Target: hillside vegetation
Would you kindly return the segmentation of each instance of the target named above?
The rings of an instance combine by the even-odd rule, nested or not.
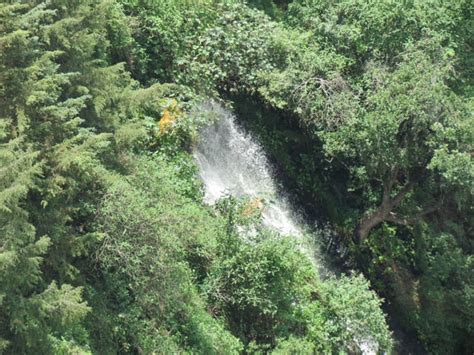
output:
[[[387,309],[405,331],[418,340],[429,354],[471,354],[474,350],[474,163],[473,8],[470,0],[375,0],[251,0],[247,1],[189,0],[29,0],[0,2],[0,354],[222,354],[247,353],[304,354],[359,353],[368,344],[380,353],[391,353],[396,348],[385,313]],[[291,237],[280,236],[264,227],[258,212],[249,213],[246,199],[224,198],[212,207],[203,203],[203,190],[191,152],[202,128],[216,119],[198,109],[209,99],[227,103],[243,115],[309,213],[331,227],[331,242],[347,252],[332,256],[345,265],[342,276],[324,278]]]

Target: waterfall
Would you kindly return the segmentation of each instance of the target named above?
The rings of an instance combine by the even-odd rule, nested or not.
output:
[[[215,118],[213,123],[202,130],[200,134],[200,139],[193,153],[199,169],[199,175],[204,185],[205,193],[204,199],[206,203],[213,204],[220,198],[227,195],[257,199],[263,203],[262,217],[264,225],[278,233],[296,238],[302,251],[309,256],[321,274],[333,274],[326,264],[312,241],[307,238],[307,228],[286,196],[279,191],[274,171],[266,156],[262,147],[255,139],[238,124],[234,115],[220,105],[213,103],[208,103],[200,107],[199,114],[212,116]],[[376,354],[377,344],[371,339],[355,339],[363,354]],[[314,233],[311,238],[315,238]]]
[[[200,135],[200,140],[194,150],[194,154],[205,189],[205,202],[212,204],[220,198],[226,195],[231,195],[235,197],[245,197],[262,201],[262,221],[265,226],[283,235],[295,237],[301,245],[302,250],[314,260],[316,253],[305,246],[308,242],[304,237],[305,226],[301,219],[288,200],[279,190],[272,167],[267,158],[261,145],[248,133],[239,126],[234,115],[220,105],[214,104],[206,104],[202,109],[216,118],[214,123],[204,128]]]

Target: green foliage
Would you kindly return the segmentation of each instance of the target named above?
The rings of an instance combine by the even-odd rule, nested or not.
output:
[[[270,50],[278,59],[278,64],[275,69],[261,73],[259,77],[259,93],[266,102],[279,109],[283,109],[295,113],[304,125],[334,127],[353,117],[357,112],[357,101],[347,82],[341,77],[340,73],[346,65],[346,61],[343,56],[320,47],[319,43],[315,42],[310,33],[284,29],[279,29],[271,38]]]
[[[0,272],[0,317],[1,321],[0,332],[0,351],[19,353],[37,352],[54,353],[58,339],[62,339],[66,348],[75,347],[87,350],[87,334],[80,323],[89,309],[81,300],[81,289],[65,284],[60,287],[53,281],[48,286],[43,279],[41,269],[45,255],[52,242],[47,236],[36,236],[36,228],[30,223],[28,213],[23,206],[28,192],[34,185],[34,179],[42,172],[40,164],[35,163],[38,154],[23,150],[24,144],[22,136],[0,145]],[[2,131],[4,138],[6,132]]]
[[[470,89],[468,76],[469,66],[464,64],[469,52],[470,11],[466,1],[446,3],[437,1],[399,3],[387,1],[371,3],[356,1],[294,1],[286,14],[285,27],[272,42],[279,59],[277,66],[268,72],[260,73],[258,90],[264,102],[284,111],[282,119],[297,118],[302,128],[290,127],[295,134],[314,135],[313,143],[302,149],[293,142],[274,142],[289,139],[285,130],[282,137],[272,122],[267,125],[274,132],[264,132],[288,175],[296,178],[295,184],[307,195],[323,198],[328,188],[321,186],[321,181],[331,181],[338,205],[335,209],[333,197],[324,202],[330,219],[340,223],[339,230],[353,229],[347,235],[365,236],[371,232],[375,236],[357,248],[359,265],[370,273],[375,286],[400,301],[405,293],[403,284],[420,284],[419,295],[428,295],[432,289],[418,279],[435,279],[441,270],[431,274],[425,269],[420,270],[414,257],[427,251],[414,229],[420,222],[434,223],[432,234],[437,235],[449,230],[456,245],[469,255],[473,251],[470,238],[472,219],[472,104],[466,94]],[[399,305],[406,326],[417,329],[428,350],[439,349],[439,334],[431,327],[432,333],[416,319],[427,317],[425,310],[439,319],[454,320],[460,317],[442,306],[435,312],[428,302],[419,304],[417,312]],[[465,333],[454,330],[445,339],[442,352],[466,351]],[[442,293],[462,287],[444,285]],[[305,154],[311,157],[304,165],[300,162]],[[451,328],[438,326],[448,333]],[[326,161],[318,157],[323,151]],[[314,169],[315,158],[317,166],[325,170]],[[322,149],[314,151],[322,141]],[[410,312],[421,316],[410,317]]]
[[[215,313],[223,317],[232,329],[246,344],[253,341],[259,344],[275,344],[276,338],[292,332],[298,326],[296,314],[298,308],[297,304],[309,298],[310,288],[307,284],[308,280],[315,278],[314,270],[305,256],[295,251],[297,246],[287,240],[281,240],[275,237],[258,236],[259,240],[247,242],[228,241],[224,244],[229,246],[224,249],[211,272],[209,278],[206,282],[206,291]],[[237,236],[227,238],[239,238]]]
[[[200,35],[190,39],[191,47],[188,53],[179,61],[187,66],[183,73],[178,75],[177,79],[205,90],[211,87],[230,91],[245,90],[252,92],[255,88],[259,72],[269,70],[272,64],[268,46],[268,40],[273,30],[274,26],[267,17],[258,11],[254,11],[237,4],[233,5],[220,6],[219,10],[223,15]]]
[[[95,353],[237,353],[241,352],[310,353],[355,352],[364,344],[382,353],[393,347],[379,300],[362,275],[321,280],[309,259],[289,240],[268,232],[261,224],[260,213],[244,214],[246,201],[222,200],[213,208],[202,206],[202,191],[190,151],[199,137],[200,128],[212,121],[201,103],[207,98],[240,94],[241,104],[295,187],[328,214],[360,269],[366,273],[379,293],[390,298],[405,327],[416,333],[428,351],[435,353],[472,353],[473,318],[472,195],[474,191],[472,90],[472,6],[469,0],[444,1],[278,0],[227,1],[57,0],[44,1],[0,2],[0,353],[88,354]]]
[[[292,0],[248,0],[247,2],[248,6],[264,11],[268,15],[274,19],[281,19],[284,14],[284,10],[287,8],[288,4]]]
[[[176,71],[183,65],[179,62],[180,57],[186,52],[192,43],[189,37],[202,32],[207,26],[219,17],[212,0],[194,1],[181,0],[177,1],[162,1],[158,3],[151,1],[137,1],[121,0],[124,10],[134,21],[130,27],[134,38],[139,45],[133,47],[133,57],[130,69],[140,81],[148,82],[158,80],[171,82],[175,80]]]
[[[193,282],[193,277],[204,278],[215,252],[217,236],[222,232],[218,221],[203,207],[184,196],[188,188],[182,188],[183,179],[176,175],[175,166],[158,159],[138,158],[129,178],[111,185],[99,210],[99,221],[106,236],[97,257],[105,276],[105,293],[110,297],[117,297],[117,303],[113,307],[119,314],[121,327],[131,328],[135,325],[141,328],[141,333],[127,332],[123,335],[114,334],[131,352],[140,349],[146,352],[167,352],[168,343],[176,343],[182,351],[186,349],[204,353],[237,352],[240,347],[239,342],[225,330],[222,325],[211,317]],[[146,316],[146,321],[138,322],[136,312]],[[100,331],[107,332],[107,328]],[[132,325],[126,326],[129,321]]]
[[[178,82],[193,87],[196,91],[215,95],[215,89],[235,91],[240,90],[255,91],[258,73],[271,69],[272,60],[269,50],[269,39],[275,26],[263,13],[249,8],[238,1],[220,2],[213,4],[209,1],[188,3],[179,1],[177,2],[165,2],[163,6],[127,4],[125,8],[132,14],[136,15],[140,24],[134,36],[139,44],[140,52],[137,56],[143,64],[142,73],[137,73],[138,77],[154,78],[158,80]]]
[[[268,351],[274,348],[276,353],[284,353],[297,339],[305,345],[303,353],[348,351],[359,348],[363,342],[369,342],[375,351],[389,351],[392,346],[391,335],[386,324],[384,315],[380,309],[381,301],[374,292],[369,290],[369,283],[361,276],[334,278],[322,281],[317,274],[315,266],[298,248],[294,240],[280,236],[258,228],[259,219],[240,218],[241,209],[232,198],[219,202],[220,213],[227,217],[227,233],[220,242],[217,257],[204,284],[204,288],[214,314],[223,319],[231,331],[247,345],[247,351],[252,352]],[[244,232],[244,225],[253,227]]]
[[[75,260],[88,256],[102,236],[91,229],[90,221],[100,188],[114,177],[106,168],[104,161],[115,149],[112,139],[115,128],[124,121],[136,118],[120,104],[130,106],[123,100],[137,87],[121,65],[110,66],[107,50],[112,43],[126,42],[126,32],[114,32],[114,38],[109,40],[108,35],[112,33],[107,27],[111,21],[124,23],[118,7],[112,2],[50,2],[37,4],[33,1],[18,5],[1,4],[0,61],[0,86],[2,94],[0,99],[1,179],[1,216],[2,286],[1,329],[2,347],[9,353],[53,353],[88,352],[89,337],[82,320],[90,310],[81,297],[81,288],[69,286],[80,284],[83,276]]]
[[[367,347],[377,351],[387,351],[391,349],[392,345],[391,335],[385,322],[384,314],[380,311],[381,302],[374,292],[369,290],[369,284],[362,275],[351,277],[343,277],[339,279],[329,279],[322,283],[318,289],[320,300],[302,312],[311,321],[308,336],[317,346],[318,351],[325,351],[329,350],[319,346],[330,339],[333,351],[344,348],[350,348],[353,342],[365,342]],[[320,312],[323,307],[323,315],[318,322],[313,322],[314,312]]]
[[[303,28],[311,31],[318,43],[322,46],[345,56],[349,61],[351,71],[362,72],[365,64],[369,61],[375,59],[390,63],[394,63],[398,61],[397,55],[404,50],[405,45],[427,37],[432,37],[442,42],[445,47],[451,51],[459,51],[463,57],[469,45],[471,27],[469,23],[472,10],[468,1],[457,1],[447,2],[435,0],[419,0],[400,2],[395,2],[388,0],[372,2],[357,0],[340,0],[336,1],[314,0],[296,0],[291,3],[287,15],[287,22],[292,26]]]
[[[420,267],[423,271],[418,290],[420,302],[423,306],[415,310],[420,313],[417,321],[420,331],[420,337],[428,343],[431,348],[436,349],[440,352],[451,352],[454,346],[457,346],[456,351],[465,351],[474,345],[469,335],[473,330],[473,310],[472,286],[474,282],[472,272],[474,265],[473,256],[467,254],[461,249],[453,236],[446,233],[437,234],[428,230],[423,234],[423,243],[426,243],[426,252],[418,255]],[[451,339],[448,343],[445,339]],[[446,314],[451,315],[446,318]]]
[[[355,159],[361,163],[361,167],[354,164],[353,176],[361,182],[357,188],[376,178],[387,179],[393,169],[404,176],[406,181],[415,181],[422,178],[423,172],[433,153],[432,149],[443,142],[435,142],[432,133],[436,126],[451,127],[459,120],[463,120],[462,103],[451,94],[445,83],[451,67],[447,64],[430,61],[418,48],[408,48],[404,55],[404,61],[398,65],[396,71],[389,73],[379,68],[374,68],[368,74],[369,89],[367,93],[366,108],[334,132],[321,131],[321,135],[325,142],[325,150],[329,156],[343,155],[345,159]],[[410,173],[418,176],[410,177]]]

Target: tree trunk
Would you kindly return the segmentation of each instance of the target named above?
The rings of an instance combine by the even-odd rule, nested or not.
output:
[[[368,236],[371,230],[378,225],[384,221],[383,210],[383,206],[380,206],[376,211],[365,217],[360,220],[357,227],[355,232],[356,240],[359,243],[365,240]]]
[[[413,185],[411,183],[407,183],[394,197],[391,197],[393,187],[397,177],[398,169],[394,169],[391,173],[390,177],[383,185],[383,191],[382,202],[376,210],[360,220],[354,232],[356,241],[358,243],[362,242],[366,239],[373,228],[385,221],[395,221],[395,214],[391,211],[400,204],[407,193],[411,190]]]

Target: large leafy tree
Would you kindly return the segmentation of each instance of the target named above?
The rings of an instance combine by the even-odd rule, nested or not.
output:
[[[416,222],[422,216],[441,209],[445,200],[452,195],[456,179],[467,178],[461,185],[472,189],[472,172],[473,168],[469,150],[470,138],[469,127],[472,120],[462,98],[456,96],[448,86],[447,81],[451,77],[452,67],[449,60],[442,58],[446,55],[441,48],[419,48],[409,47],[402,55],[402,60],[393,71],[380,67],[373,67],[366,75],[368,88],[365,102],[359,113],[332,132],[321,132],[328,156],[341,156],[356,163],[350,167],[355,189],[360,189],[364,192],[366,201],[370,203],[379,201],[377,206],[367,205],[370,209],[360,221],[356,231],[357,237],[362,240],[366,239],[372,229],[383,222],[395,223],[404,225]],[[437,172],[448,168],[450,159],[465,159],[464,172],[458,172],[449,177],[445,174],[446,183],[442,189],[436,186]],[[455,132],[458,138],[455,142],[441,133],[441,131]],[[434,52],[435,59],[426,54],[430,50]],[[445,153],[451,158],[440,158]]]

